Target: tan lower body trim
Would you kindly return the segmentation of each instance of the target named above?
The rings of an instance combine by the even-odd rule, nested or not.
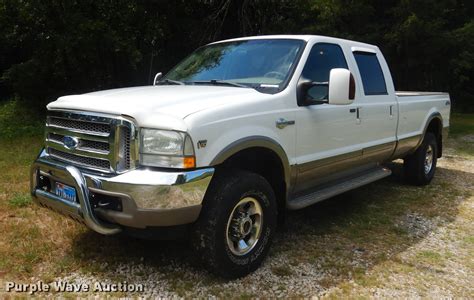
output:
[[[294,166],[296,169],[296,183],[293,190],[293,194],[297,194],[304,191],[350,175],[383,162],[388,161],[396,147],[396,141],[370,147],[360,150],[310,162]]]

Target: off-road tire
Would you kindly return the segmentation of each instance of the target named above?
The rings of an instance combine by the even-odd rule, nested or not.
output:
[[[221,277],[230,279],[245,276],[258,268],[268,253],[277,224],[277,206],[274,191],[268,182],[261,176],[251,172],[233,169],[216,174],[206,194],[201,213],[196,223],[194,224],[192,242],[195,249],[199,254],[206,268],[213,273]],[[241,200],[250,197],[254,197],[260,205],[263,213],[260,237],[250,251],[244,255],[234,255],[227,242],[227,231],[229,218],[235,207]]]
[[[438,151],[437,141],[435,135],[429,131],[424,137],[422,143],[415,152],[404,159],[404,171],[406,180],[411,184],[420,186],[429,184],[433,178],[436,170]],[[431,149],[432,153],[432,163],[429,172],[425,172],[425,162],[427,154],[428,149]]]

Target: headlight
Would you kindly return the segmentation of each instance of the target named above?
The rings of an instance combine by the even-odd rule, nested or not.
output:
[[[196,166],[193,146],[191,138],[186,133],[174,131],[164,130],[148,129],[142,128],[140,132],[141,139],[140,154],[140,163],[143,165],[170,168],[193,168]]]

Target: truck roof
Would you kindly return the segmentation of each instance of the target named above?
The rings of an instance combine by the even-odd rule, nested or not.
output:
[[[378,50],[378,47],[374,45],[350,40],[337,38],[333,37],[318,35],[261,35],[259,36],[252,36],[236,38],[223,40],[214,42],[209,44],[214,44],[218,43],[238,41],[248,40],[267,39],[294,39],[303,40],[308,42],[314,39],[321,40],[321,39],[326,42],[330,42],[342,44],[348,44],[352,46],[356,46],[360,47],[369,48],[374,50]]]

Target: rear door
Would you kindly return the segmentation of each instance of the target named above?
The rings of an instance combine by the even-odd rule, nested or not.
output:
[[[359,135],[360,142],[363,144],[363,160],[366,162],[381,162],[388,159],[391,155],[396,145],[396,134],[398,118],[398,108],[397,99],[395,95],[392,80],[386,63],[380,52],[374,49],[356,48],[352,48],[352,54],[358,69],[359,76],[355,76],[361,81],[359,85],[362,89],[358,103],[360,118],[360,126],[363,133]]]

